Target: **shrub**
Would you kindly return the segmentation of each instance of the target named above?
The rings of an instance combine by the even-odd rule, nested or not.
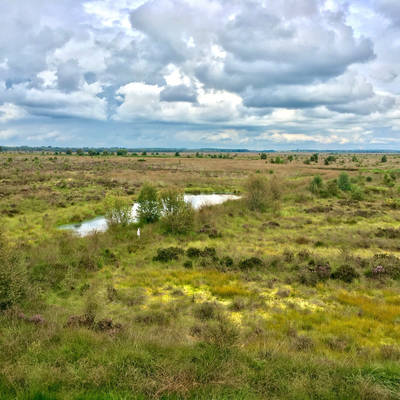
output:
[[[267,208],[275,205],[281,196],[281,185],[275,177],[269,180],[261,176],[251,176],[246,183],[246,188],[247,192],[245,198],[248,208],[253,211],[257,211],[264,212]]]
[[[364,196],[364,192],[360,186],[356,185],[355,185],[351,187],[351,198],[354,200],[359,201],[363,200]]]
[[[161,219],[161,225],[166,232],[176,234],[187,233],[193,229],[194,223],[194,210],[191,204],[185,202],[183,192],[173,188],[172,189],[168,189],[162,192],[160,196],[160,201],[162,206],[163,212]]]
[[[190,260],[186,260],[183,265],[185,267],[183,268],[189,269],[193,268],[193,262]]]
[[[205,303],[198,304],[195,306],[194,311],[194,316],[199,319],[204,321],[205,320],[215,319],[218,314],[218,308],[216,304],[215,303],[207,302],[203,302]]]
[[[249,209],[253,211],[259,211],[263,212],[267,209],[269,205],[268,198],[268,181],[264,177],[258,176],[252,176],[247,180],[246,185],[247,192],[246,197],[246,202]]]
[[[161,211],[161,207],[158,198],[157,190],[153,186],[149,184],[144,184],[139,194],[138,201],[138,216],[139,222],[144,223],[151,223],[157,221],[160,217]]]
[[[186,255],[190,258],[195,258],[200,257],[201,253],[201,250],[197,248],[191,247],[186,250]]]
[[[220,259],[220,264],[224,266],[229,267],[233,266],[234,262],[232,258],[229,256],[225,256]]]
[[[6,249],[0,249],[0,257],[1,261],[0,266],[0,311],[20,304],[27,296],[28,281],[26,268],[20,257],[16,254],[10,255]]]
[[[154,310],[150,309],[148,310],[144,310],[137,313],[134,318],[135,322],[146,325],[160,325],[164,326],[169,324],[171,319],[171,315],[164,311],[158,310]]]
[[[184,254],[184,250],[180,248],[176,247],[167,247],[169,248],[160,249],[160,247],[157,251],[157,255],[153,258],[154,261],[167,262],[172,260],[176,260],[178,259],[180,255]]]
[[[382,164],[383,163],[387,162],[387,156],[385,155],[383,155],[381,159]]]
[[[343,173],[340,174],[338,180],[338,187],[343,191],[350,191],[351,189],[351,185],[350,181],[349,176],[348,174],[343,172]]]
[[[261,266],[263,265],[263,261],[260,258],[256,257],[250,257],[250,258],[242,260],[239,263],[239,268],[243,270],[246,269],[250,269]]]
[[[334,272],[331,274],[332,279],[336,279],[341,280],[347,283],[351,283],[354,279],[358,278],[359,276],[358,272],[351,266],[347,265],[342,265]]]
[[[131,214],[132,210],[132,205],[130,201],[120,197],[109,196],[106,200],[106,211],[105,216],[107,220],[110,225],[118,225],[126,226],[132,222]]]
[[[192,332],[194,332],[202,338],[206,342],[214,345],[218,347],[228,347],[234,345],[237,341],[239,337],[239,331],[236,325],[231,322],[227,320],[223,320],[213,321],[213,320],[204,325],[192,328]]]
[[[324,186],[323,180],[321,176],[320,175],[316,175],[312,180],[310,184],[309,189],[313,194],[319,194],[323,188]]]

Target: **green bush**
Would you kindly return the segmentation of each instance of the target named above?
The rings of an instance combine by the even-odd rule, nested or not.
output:
[[[260,258],[256,257],[250,257],[250,258],[242,260],[239,263],[239,268],[243,270],[250,269],[261,266],[264,264],[262,260]]]
[[[348,174],[343,172],[343,173],[340,174],[338,180],[338,187],[343,191],[350,191],[351,189],[351,184],[350,179]]]
[[[106,211],[105,216],[107,220],[110,225],[118,225],[126,226],[132,222],[131,213],[132,209],[132,205],[130,201],[121,197],[110,196],[106,200]]]
[[[184,201],[184,194],[177,189],[171,188],[173,189],[168,189],[162,192],[160,196],[160,200],[163,211],[161,219],[161,226],[165,232],[175,234],[181,234],[190,232],[194,226],[194,210],[191,204]]]
[[[322,178],[320,175],[316,175],[312,180],[310,183],[309,190],[314,194],[320,194],[324,186],[324,183]]]
[[[353,185],[351,189],[351,198],[354,200],[359,201],[364,199],[364,192],[361,187],[357,185]]]
[[[358,272],[351,266],[347,265],[342,265],[334,272],[331,274],[332,279],[336,279],[341,280],[347,283],[351,283],[354,279],[358,278],[359,276]]]
[[[149,184],[144,184],[139,194],[138,201],[138,218],[140,223],[151,223],[159,220],[161,213],[161,206],[159,201],[157,192],[156,188]]]
[[[159,249],[157,250],[157,254],[153,259],[154,261],[167,262],[172,260],[176,260],[180,257],[179,256],[184,254],[184,250],[180,248],[176,247],[167,247],[169,248]]]

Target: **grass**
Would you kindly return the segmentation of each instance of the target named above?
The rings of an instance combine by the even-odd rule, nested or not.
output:
[[[19,298],[0,314],[0,398],[9,399],[362,399],[400,399],[400,284],[387,275],[371,276],[366,273],[378,265],[379,254],[400,255],[395,231],[386,236],[379,229],[398,228],[397,187],[385,185],[384,174],[398,175],[400,159],[390,155],[383,165],[378,154],[357,155],[357,163],[347,154],[337,155],[337,161],[325,166],[323,154],[317,163],[303,164],[311,155],[298,153],[290,163],[287,154],[279,154],[284,164],[273,164],[254,155],[239,154],[231,158],[147,156],[140,163],[136,157],[98,157],[57,155],[16,154],[0,154],[0,206],[1,230],[0,247],[3,263],[16,255],[23,278],[13,277],[13,285],[29,283],[24,299]],[[115,196],[128,201],[135,201],[143,183],[151,181],[159,190],[175,185],[188,193],[246,193],[246,178],[261,175],[268,181],[274,175],[282,188],[281,198],[270,196],[265,211],[249,210],[244,200],[232,201],[197,211],[193,230],[185,235],[165,234],[158,223],[142,226],[140,240],[136,235],[136,227],[114,227],[108,231],[83,238],[56,229],[58,225],[105,214],[107,196]],[[344,171],[363,190],[363,199],[355,200],[347,191],[328,197],[312,194],[307,188],[315,175],[320,175],[325,183],[336,178]],[[359,276],[350,283],[329,277],[342,265],[352,266]],[[165,262],[154,261],[157,250],[169,247],[182,248],[177,259]],[[189,259],[184,250],[195,247],[201,250],[198,256]],[[328,272],[326,276],[318,275],[320,265]],[[256,257],[260,263],[242,263]],[[4,274],[0,284],[8,285]],[[206,251],[206,247],[215,249],[215,254]]]

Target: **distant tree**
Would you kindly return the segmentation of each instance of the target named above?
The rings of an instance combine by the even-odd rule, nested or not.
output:
[[[81,149],[78,149],[76,152],[77,155],[82,156],[84,153],[85,152]]]
[[[289,155],[287,159],[288,159],[289,162],[292,162],[294,159],[293,155]]]
[[[180,157],[180,152],[176,151],[178,152],[175,152],[175,157]]]
[[[319,157],[318,153],[314,153],[310,158],[310,161],[313,162],[318,162]]]
[[[117,151],[117,156],[126,156],[127,154],[127,150],[125,149],[120,149],[118,150]]]
[[[267,159],[267,154],[265,153],[261,153],[260,155],[260,159],[265,160]]]
[[[72,153],[73,152],[69,149],[66,150],[66,155],[71,155]]]
[[[381,159],[382,164],[383,163],[387,162],[387,156],[385,155],[383,155]]]
[[[145,152],[144,150],[142,153],[142,156],[146,156],[147,154],[146,150]]]

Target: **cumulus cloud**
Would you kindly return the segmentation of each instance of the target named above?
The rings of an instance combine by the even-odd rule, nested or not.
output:
[[[389,144],[400,135],[400,46],[397,38],[400,33],[400,8],[397,0],[347,2],[340,0],[287,0],[271,3],[254,0],[89,0],[37,0],[31,3],[15,0],[0,3],[0,139],[7,142],[58,141],[73,125],[74,135],[90,145],[96,142],[105,145],[134,145],[139,140],[160,145],[233,145],[253,147],[282,146],[372,146]],[[29,123],[36,127],[37,134],[32,136],[28,132]]]

